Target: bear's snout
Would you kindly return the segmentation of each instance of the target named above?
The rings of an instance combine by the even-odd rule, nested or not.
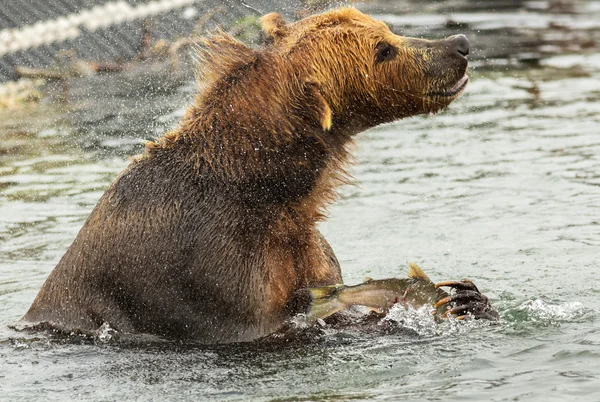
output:
[[[451,42],[453,47],[450,48],[455,50],[454,51],[463,56],[467,56],[469,53],[469,42],[466,36],[462,34],[457,34],[459,35],[454,35],[449,38]]]
[[[470,46],[469,42],[466,36],[462,34],[457,34],[459,35],[454,35],[442,40],[442,46],[447,56],[454,57],[458,57],[461,59],[463,59],[469,54]]]

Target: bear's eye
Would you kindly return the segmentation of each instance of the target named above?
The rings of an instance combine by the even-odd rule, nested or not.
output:
[[[397,54],[397,48],[392,45],[388,43],[381,43],[377,45],[376,52],[376,62],[379,63],[395,58]]]

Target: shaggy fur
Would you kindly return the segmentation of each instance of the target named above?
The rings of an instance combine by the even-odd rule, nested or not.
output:
[[[122,332],[145,332],[173,338],[187,338],[206,343],[249,341],[273,332],[290,316],[290,305],[299,289],[342,283],[338,260],[315,226],[324,216],[324,209],[335,197],[335,189],[344,179],[344,166],[349,158],[348,148],[355,134],[377,124],[442,109],[457,96],[435,95],[448,90],[466,73],[466,60],[457,53],[453,38],[435,42],[396,36],[383,24],[351,8],[331,11],[287,25],[277,13],[262,17],[266,46],[256,51],[220,31],[199,44],[199,92],[177,129],[146,145],[144,154],[134,159],[106,191],[67,252],[50,275],[22,322],[28,325],[46,324],[61,330],[96,331],[104,322]]]

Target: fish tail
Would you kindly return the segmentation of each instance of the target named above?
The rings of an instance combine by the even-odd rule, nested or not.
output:
[[[312,320],[323,319],[339,311],[343,310],[347,307],[337,299],[336,293],[342,285],[334,285],[330,286],[315,288],[310,288],[308,289],[313,300],[310,307],[307,317]]]
[[[330,297],[335,294],[340,287],[340,285],[332,285],[330,286],[318,287],[314,288],[310,288],[308,289],[313,300],[315,300]]]
[[[326,318],[335,313],[343,310],[347,307],[336,298],[334,297],[329,299],[320,299],[313,301],[307,316],[310,320],[322,319]]]

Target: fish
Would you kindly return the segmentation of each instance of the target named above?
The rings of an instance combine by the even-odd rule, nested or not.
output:
[[[422,270],[417,264],[410,262],[408,266],[408,278],[393,278],[378,280],[368,278],[361,284],[352,286],[342,285],[334,285],[322,287],[308,288],[312,301],[306,316],[310,320],[325,319],[333,314],[347,309],[352,306],[365,306],[376,312],[386,314],[396,303],[407,307],[419,308],[423,306],[430,306],[432,315],[438,318],[445,318],[456,313],[456,319],[462,320],[468,316],[467,311],[470,302],[484,298],[487,304],[487,298],[480,293],[470,280],[442,282],[436,285]],[[457,290],[457,293],[451,294],[442,289],[441,286],[449,286]],[[455,308],[459,301],[466,301],[467,304],[459,304],[460,309]]]

